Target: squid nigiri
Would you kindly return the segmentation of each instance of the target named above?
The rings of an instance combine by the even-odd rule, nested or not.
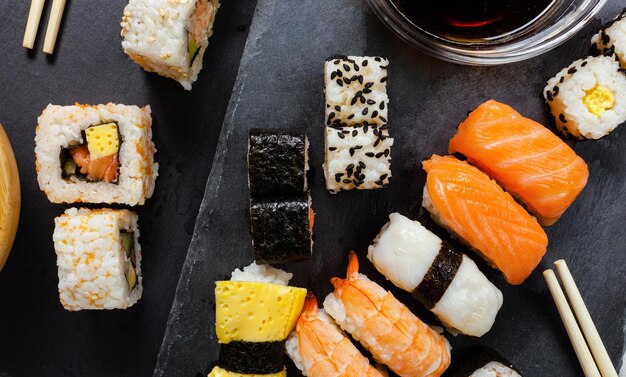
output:
[[[491,264],[502,272],[508,283],[518,285],[525,281],[539,263],[546,251],[548,242],[547,236],[539,224],[507,193],[484,173],[472,166],[451,156],[443,157],[434,155],[428,160],[423,162],[423,166],[427,173],[426,185],[423,194],[423,205],[431,214],[434,220],[469,245]]]
[[[332,319],[322,309],[318,310],[317,298],[309,292],[297,323],[295,331],[291,334],[286,343],[287,353],[297,367],[302,371],[305,376],[314,377],[384,377],[382,373],[370,365],[369,361],[338,328]]]
[[[401,377],[440,377],[450,364],[450,345],[445,338],[418,318],[403,304],[390,293],[377,284],[358,272],[359,268],[358,259],[355,253],[350,252],[346,279],[334,278],[330,280],[336,290],[327,296],[324,302],[324,309],[340,326],[369,350],[377,361],[384,364]]]
[[[449,153],[461,152],[472,163],[498,182],[510,193],[524,203],[529,210],[538,217],[538,221],[545,226],[554,224],[577,197],[586,185],[589,174],[586,163],[563,141],[548,129],[533,120],[522,116],[510,106],[491,100],[477,107],[459,127],[456,134],[451,140],[449,146]]]

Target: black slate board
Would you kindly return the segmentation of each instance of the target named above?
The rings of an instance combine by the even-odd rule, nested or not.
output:
[[[348,250],[354,249],[361,255],[363,272],[388,288],[392,288],[364,257],[366,248],[393,210],[417,218],[425,176],[419,162],[435,153],[444,154],[457,125],[475,106],[491,97],[510,104],[526,116],[547,123],[540,91],[549,77],[587,51],[589,37],[601,23],[598,19],[565,45],[541,57],[517,64],[486,68],[459,66],[438,61],[414,51],[393,36],[360,0],[326,0],[303,2],[296,0],[260,0],[257,7],[196,226],[182,274],[154,376],[188,376],[202,374],[219,353],[214,331],[214,281],[227,278],[232,270],[253,261],[247,219],[246,146],[249,127],[306,127],[311,141],[312,193],[316,219],[314,256],[311,261],[283,266],[295,274],[292,284],[309,288],[322,298],[332,290],[327,278],[344,275]],[[554,259],[567,259],[612,358],[617,363],[623,347],[622,329],[626,304],[624,253],[626,210],[623,198],[626,194],[626,147],[621,139],[626,132],[626,125],[601,141],[570,144],[589,164],[591,177],[588,186],[560,222],[546,230],[551,241],[546,258],[523,286],[507,286],[500,274],[479,261],[482,270],[504,292],[504,305],[491,332],[481,338],[448,336],[457,354],[473,343],[491,346],[511,360],[527,376],[578,376],[582,374],[540,272],[552,266]],[[328,194],[324,188],[321,166],[323,159],[323,61],[332,54],[379,55],[389,57],[390,130],[396,141],[392,154],[394,183],[385,190]],[[428,323],[437,323],[435,318],[397,288],[391,290]],[[621,5],[615,0],[601,12],[604,20],[617,13]],[[299,375],[292,365],[288,362],[290,375]]]

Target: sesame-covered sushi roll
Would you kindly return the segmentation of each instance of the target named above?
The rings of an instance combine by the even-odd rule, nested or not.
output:
[[[100,203],[116,203],[132,205],[142,204],[152,195],[158,170],[158,164],[154,162],[153,155],[156,151],[152,140],[150,106],[142,107],[110,104],[94,106],[84,105],[64,106],[48,105],[39,118],[35,139],[36,145],[35,152],[39,186],[53,203],[73,203],[77,202]]]
[[[600,30],[599,33],[593,36],[591,41],[592,45],[592,51],[594,55],[615,56],[620,60],[621,67],[626,69],[626,8],[622,12]]]
[[[312,254],[312,234],[314,222],[314,213],[311,207],[311,200],[309,194],[292,197],[277,197],[251,201],[250,209],[252,242],[256,261],[262,263],[285,263],[304,260],[310,258]]]
[[[132,59],[146,70],[178,81],[185,89],[190,90],[202,67],[203,56],[208,45],[217,11],[219,7],[219,0],[130,0],[124,11],[121,23],[123,40],[122,45],[124,50]]]
[[[55,229],[53,235],[54,246],[57,257],[59,283],[58,287],[60,300],[66,310],[74,311],[90,309],[125,309],[135,304],[142,296],[141,253],[139,242],[138,216],[129,210],[100,209],[96,210],[71,208],[55,219]]]
[[[326,106],[326,125],[352,125],[356,124],[369,125],[382,125],[387,123],[388,97],[386,88],[388,60],[382,57],[336,56],[328,59],[324,67]]]
[[[578,60],[562,70],[554,77],[549,80],[544,90],[544,97],[554,119],[557,127],[564,135],[570,135],[579,139],[598,139],[608,134],[626,120],[626,75],[620,69],[619,63],[614,57],[598,56]]]
[[[480,346],[476,346],[470,348],[464,352],[460,360],[458,360],[448,372],[449,377],[521,377],[521,375],[513,366],[510,362],[497,352],[485,347]]]
[[[275,129],[271,130],[252,129],[249,134],[248,161],[248,177],[251,196],[257,198],[266,196],[289,195],[301,195],[307,191],[308,152],[309,143],[306,134],[300,131],[282,130]]]
[[[387,125],[378,126],[346,127],[335,125],[326,127],[325,134],[326,147],[324,168],[326,185],[327,189],[332,193],[344,190],[359,189],[377,189],[389,184],[392,178],[391,167],[391,148],[394,142],[393,138],[389,137],[389,131]]]
[[[285,340],[293,329],[304,304],[306,289],[287,286],[292,274],[267,266],[253,264],[241,270],[235,269],[230,280],[216,282],[215,295],[216,319],[216,333],[220,346],[220,355],[216,366],[208,376],[214,377],[272,376],[281,377],[286,375],[283,363],[285,350]]]
[[[455,331],[474,336],[482,336],[490,330],[503,301],[502,292],[489,281],[470,258],[454,249],[451,245],[442,240],[419,223],[394,212],[389,216],[390,221],[385,225],[368,250],[368,257],[377,269],[395,285],[409,292],[423,305],[435,314],[448,327]]]

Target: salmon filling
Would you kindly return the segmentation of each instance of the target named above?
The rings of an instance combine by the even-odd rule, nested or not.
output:
[[[65,149],[62,149],[60,159],[62,174],[64,178],[69,178],[73,176],[95,182],[115,183],[118,178],[120,140],[117,125],[114,123],[108,123],[87,128],[84,132],[84,137],[85,143]]]
[[[195,9],[191,19],[188,35],[188,49],[190,61],[190,64],[192,64],[203,42],[207,37],[211,24],[214,11],[214,5],[208,0],[198,0]]]

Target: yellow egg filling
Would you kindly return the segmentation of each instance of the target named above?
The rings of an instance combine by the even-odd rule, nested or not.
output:
[[[597,84],[589,90],[585,91],[587,93],[583,98],[583,102],[589,111],[593,114],[597,116],[601,116],[605,112],[610,109],[615,105],[615,97],[613,93],[608,89]]]
[[[117,124],[113,123],[109,123],[87,128],[85,131],[87,142],[87,146],[90,154],[90,158],[94,160],[118,153],[120,144]]]

